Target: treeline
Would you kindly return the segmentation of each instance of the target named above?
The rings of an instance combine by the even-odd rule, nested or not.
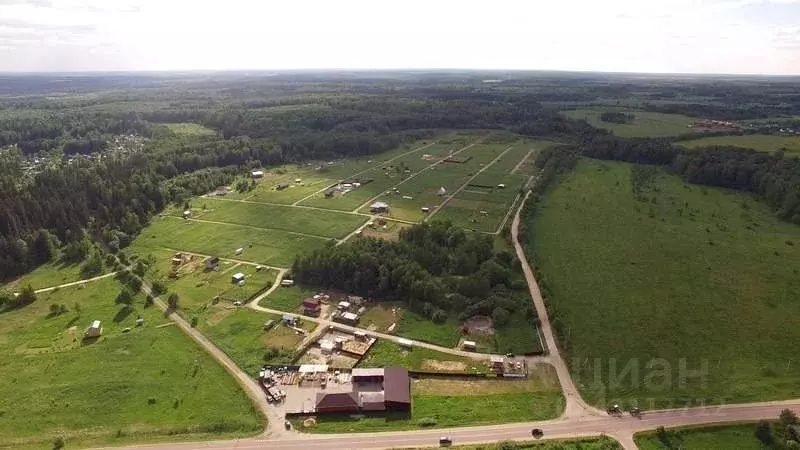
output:
[[[297,259],[293,266],[294,279],[303,284],[331,287],[375,299],[400,301],[411,309],[439,323],[444,322],[451,313],[457,313],[460,319],[478,315],[492,316],[497,326],[502,326],[510,320],[511,314],[523,314],[531,320],[534,316],[529,301],[514,292],[526,286],[514,276],[514,267],[517,263],[513,255],[507,252],[493,252],[493,240],[488,236],[470,233],[445,221],[435,221],[414,226],[402,231],[397,243],[370,238],[360,238],[342,245],[322,249]]]
[[[621,112],[610,111],[606,111],[600,115],[600,119],[605,122],[611,123],[624,124],[632,123],[635,119],[635,115]]]

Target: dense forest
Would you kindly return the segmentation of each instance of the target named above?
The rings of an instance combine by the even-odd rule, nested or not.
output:
[[[411,141],[429,138],[440,130],[465,129],[505,130],[529,136],[557,138],[590,157],[669,165],[692,182],[734,187],[759,193],[787,220],[797,221],[797,163],[779,155],[767,156],[721,148],[683,153],[666,140],[621,139],[579,120],[570,120],[558,112],[571,102],[636,105],[645,109],[716,118],[748,118],[797,113],[797,93],[791,82],[709,79],[655,79],[595,74],[456,72],[370,72],[311,73],[186,75],[125,75],[88,77],[0,76],[0,279],[19,275],[61,253],[60,249],[89,237],[113,251],[124,246],[169,202],[178,202],[229,183],[245,168],[379,153]],[[167,125],[174,123],[194,123],[208,128],[208,134],[180,135]],[[144,140],[141,148],[120,147],[115,139],[130,135]],[[42,252],[45,240],[54,251]],[[708,101],[697,107],[699,97]]]
[[[433,221],[402,230],[399,241],[393,242],[369,238],[358,239],[339,246],[323,249],[299,258],[293,266],[295,279],[303,284],[333,287],[375,299],[399,301],[436,322],[444,322],[450,313],[457,313],[462,320],[475,315],[485,315],[493,318],[496,326],[504,326],[513,314],[524,313],[529,320],[534,320],[535,316],[525,295],[514,295],[518,292],[525,293],[525,284],[515,274],[516,258],[509,252],[493,252],[493,241],[490,236],[470,233],[445,221]]]

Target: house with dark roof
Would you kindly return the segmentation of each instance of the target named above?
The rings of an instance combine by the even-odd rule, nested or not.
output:
[[[358,412],[359,406],[355,392],[349,392],[347,393],[317,393],[315,412],[320,413],[341,413]]]
[[[333,413],[374,412],[384,411],[391,412],[411,412],[411,386],[408,371],[401,367],[391,367],[387,368],[356,368],[351,372],[352,391],[344,393],[318,393],[315,410],[316,414]]]
[[[319,299],[309,298],[303,299],[303,310],[304,314],[310,316],[314,317],[318,317],[321,312],[321,303]]]
[[[411,407],[411,391],[410,380],[407,369],[400,367],[388,367],[384,369],[384,380],[383,384],[384,390],[384,400],[387,411],[410,411]]]

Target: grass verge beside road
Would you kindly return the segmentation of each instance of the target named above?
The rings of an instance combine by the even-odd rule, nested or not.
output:
[[[661,450],[667,448],[675,448],[713,450],[761,450],[765,448],[755,436],[755,424],[740,424],[735,425],[666,429],[666,434],[661,437],[655,431],[635,434],[635,442],[640,450]],[[672,447],[667,447],[668,442]],[[666,437],[667,443],[663,441]]]

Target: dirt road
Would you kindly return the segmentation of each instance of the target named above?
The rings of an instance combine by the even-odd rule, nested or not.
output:
[[[555,367],[562,390],[566,400],[565,418],[580,417],[590,415],[604,415],[605,413],[587,404],[580,396],[579,392],[572,379],[567,366],[562,357],[556,343],[543,298],[532,270],[527,260],[522,244],[519,239],[520,217],[525,204],[531,194],[530,189],[523,199],[515,214],[511,229],[512,233],[512,240],[517,256],[520,261],[534,306],[540,321],[540,330],[545,340],[546,348],[551,364]]]
[[[71,282],[49,287],[36,290],[34,292],[38,294],[39,293],[47,292],[62,288],[79,285],[91,282],[110,277],[114,276],[119,272],[113,272],[91,278],[79,280],[80,281]]]

